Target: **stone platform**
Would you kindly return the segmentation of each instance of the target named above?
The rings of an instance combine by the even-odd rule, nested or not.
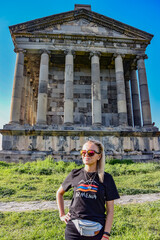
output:
[[[160,159],[160,131],[155,127],[142,128],[124,127],[110,127],[110,128],[94,126],[90,127],[79,127],[65,126],[57,127],[59,126],[37,125],[32,126],[26,125],[18,125],[6,124],[0,132],[3,136],[2,147],[3,149],[0,153],[0,161],[15,162],[23,161],[21,162],[32,161],[39,158],[43,159],[49,155],[53,156],[55,160],[72,161],[81,161],[80,151],[84,143],[89,139],[96,139],[102,141],[105,147],[106,154],[109,158],[126,159],[132,159],[136,161],[144,161]]]

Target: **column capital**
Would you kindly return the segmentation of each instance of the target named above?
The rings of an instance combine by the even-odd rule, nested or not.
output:
[[[100,59],[101,53],[102,52],[97,51],[93,51],[91,52],[90,53],[90,58],[94,56],[98,56]]]
[[[148,59],[148,58],[147,54],[142,54],[144,55],[137,55],[136,58],[137,60],[144,59],[142,60],[147,59]]]
[[[125,56],[125,54],[115,53],[113,54],[113,58],[115,58],[119,56],[123,57],[122,58],[122,60]]]
[[[75,55],[75,51],[71,49],[66,49],[65,51],[64,49],[64,53],[65,55],[69,54],[74,56]]]
[[[40,49],[39,52],[41,56],[44,52],[45,53],[49,55],[52,54],[50,53],[52,52],[46,49]]]
[[[14,51],[16,53],[25,53],[27,51],[25,49],[15,48]]]

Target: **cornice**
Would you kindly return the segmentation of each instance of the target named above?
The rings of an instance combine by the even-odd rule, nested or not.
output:
[[[93,35],[87,34],[85,35],[73,33],[59,33],[40,33],[34,32],[36,33],[24,32],[19,32],[14,34],[13,39],[15,40],[16,37],[37,38],[44,38],[59,39],[67,39],[80,40],[84,41],[86,40],[90,40],[99,41],[99,40],[108,42],[112,42],[133,43],[141,43],[139,44],[143,43],[141,42],[148,43],[148,40],[139,38],[136,39],[132,37],[127,37],[129,38],[123,37],[107,36],[95,35],[91,34]]]

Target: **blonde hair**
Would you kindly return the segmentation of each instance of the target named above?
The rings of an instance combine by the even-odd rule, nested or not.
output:
[[[97,172],[101,183],[102,182],[103,184],[104,176],[105,160],[105,155],[104,146],[100,141],[96,140],[89,139],[86,143],[89,142],[91,142],[95,144],[98,148],[100,153],[101,153],[101,157],[99,161],[97,161]]]

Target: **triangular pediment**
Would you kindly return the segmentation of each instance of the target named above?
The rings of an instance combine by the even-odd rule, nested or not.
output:
[[[71,34],[90,35],[106,37],[123,38],[128,38],[144,40],[149,42],[152,39],[153,35],[115,20],[94,12],[84,9],[76,10],[59,14],[54,15],[30,21],[25,23],[19,24],[9,27],[12,35],[17,35],[23,33],[23,37],[25,33],[40,34]]]
[[[35,33],[50,34],[64,34],[85,35],[89,36],[89,35],[105,37],[125,38],[128,38],[128,36],[124,34],[112,29],[108,27],[105,27],[101,25],[91,21],[89,21],[83,18],[80,19],[71,21],[62,23],[63,24],[56,24],[52,26],[48,27],[47,27],[44,29],[39,29],[34,31]],[[134,34],[133,36],[132,34],[132,38],[135,38]]]

